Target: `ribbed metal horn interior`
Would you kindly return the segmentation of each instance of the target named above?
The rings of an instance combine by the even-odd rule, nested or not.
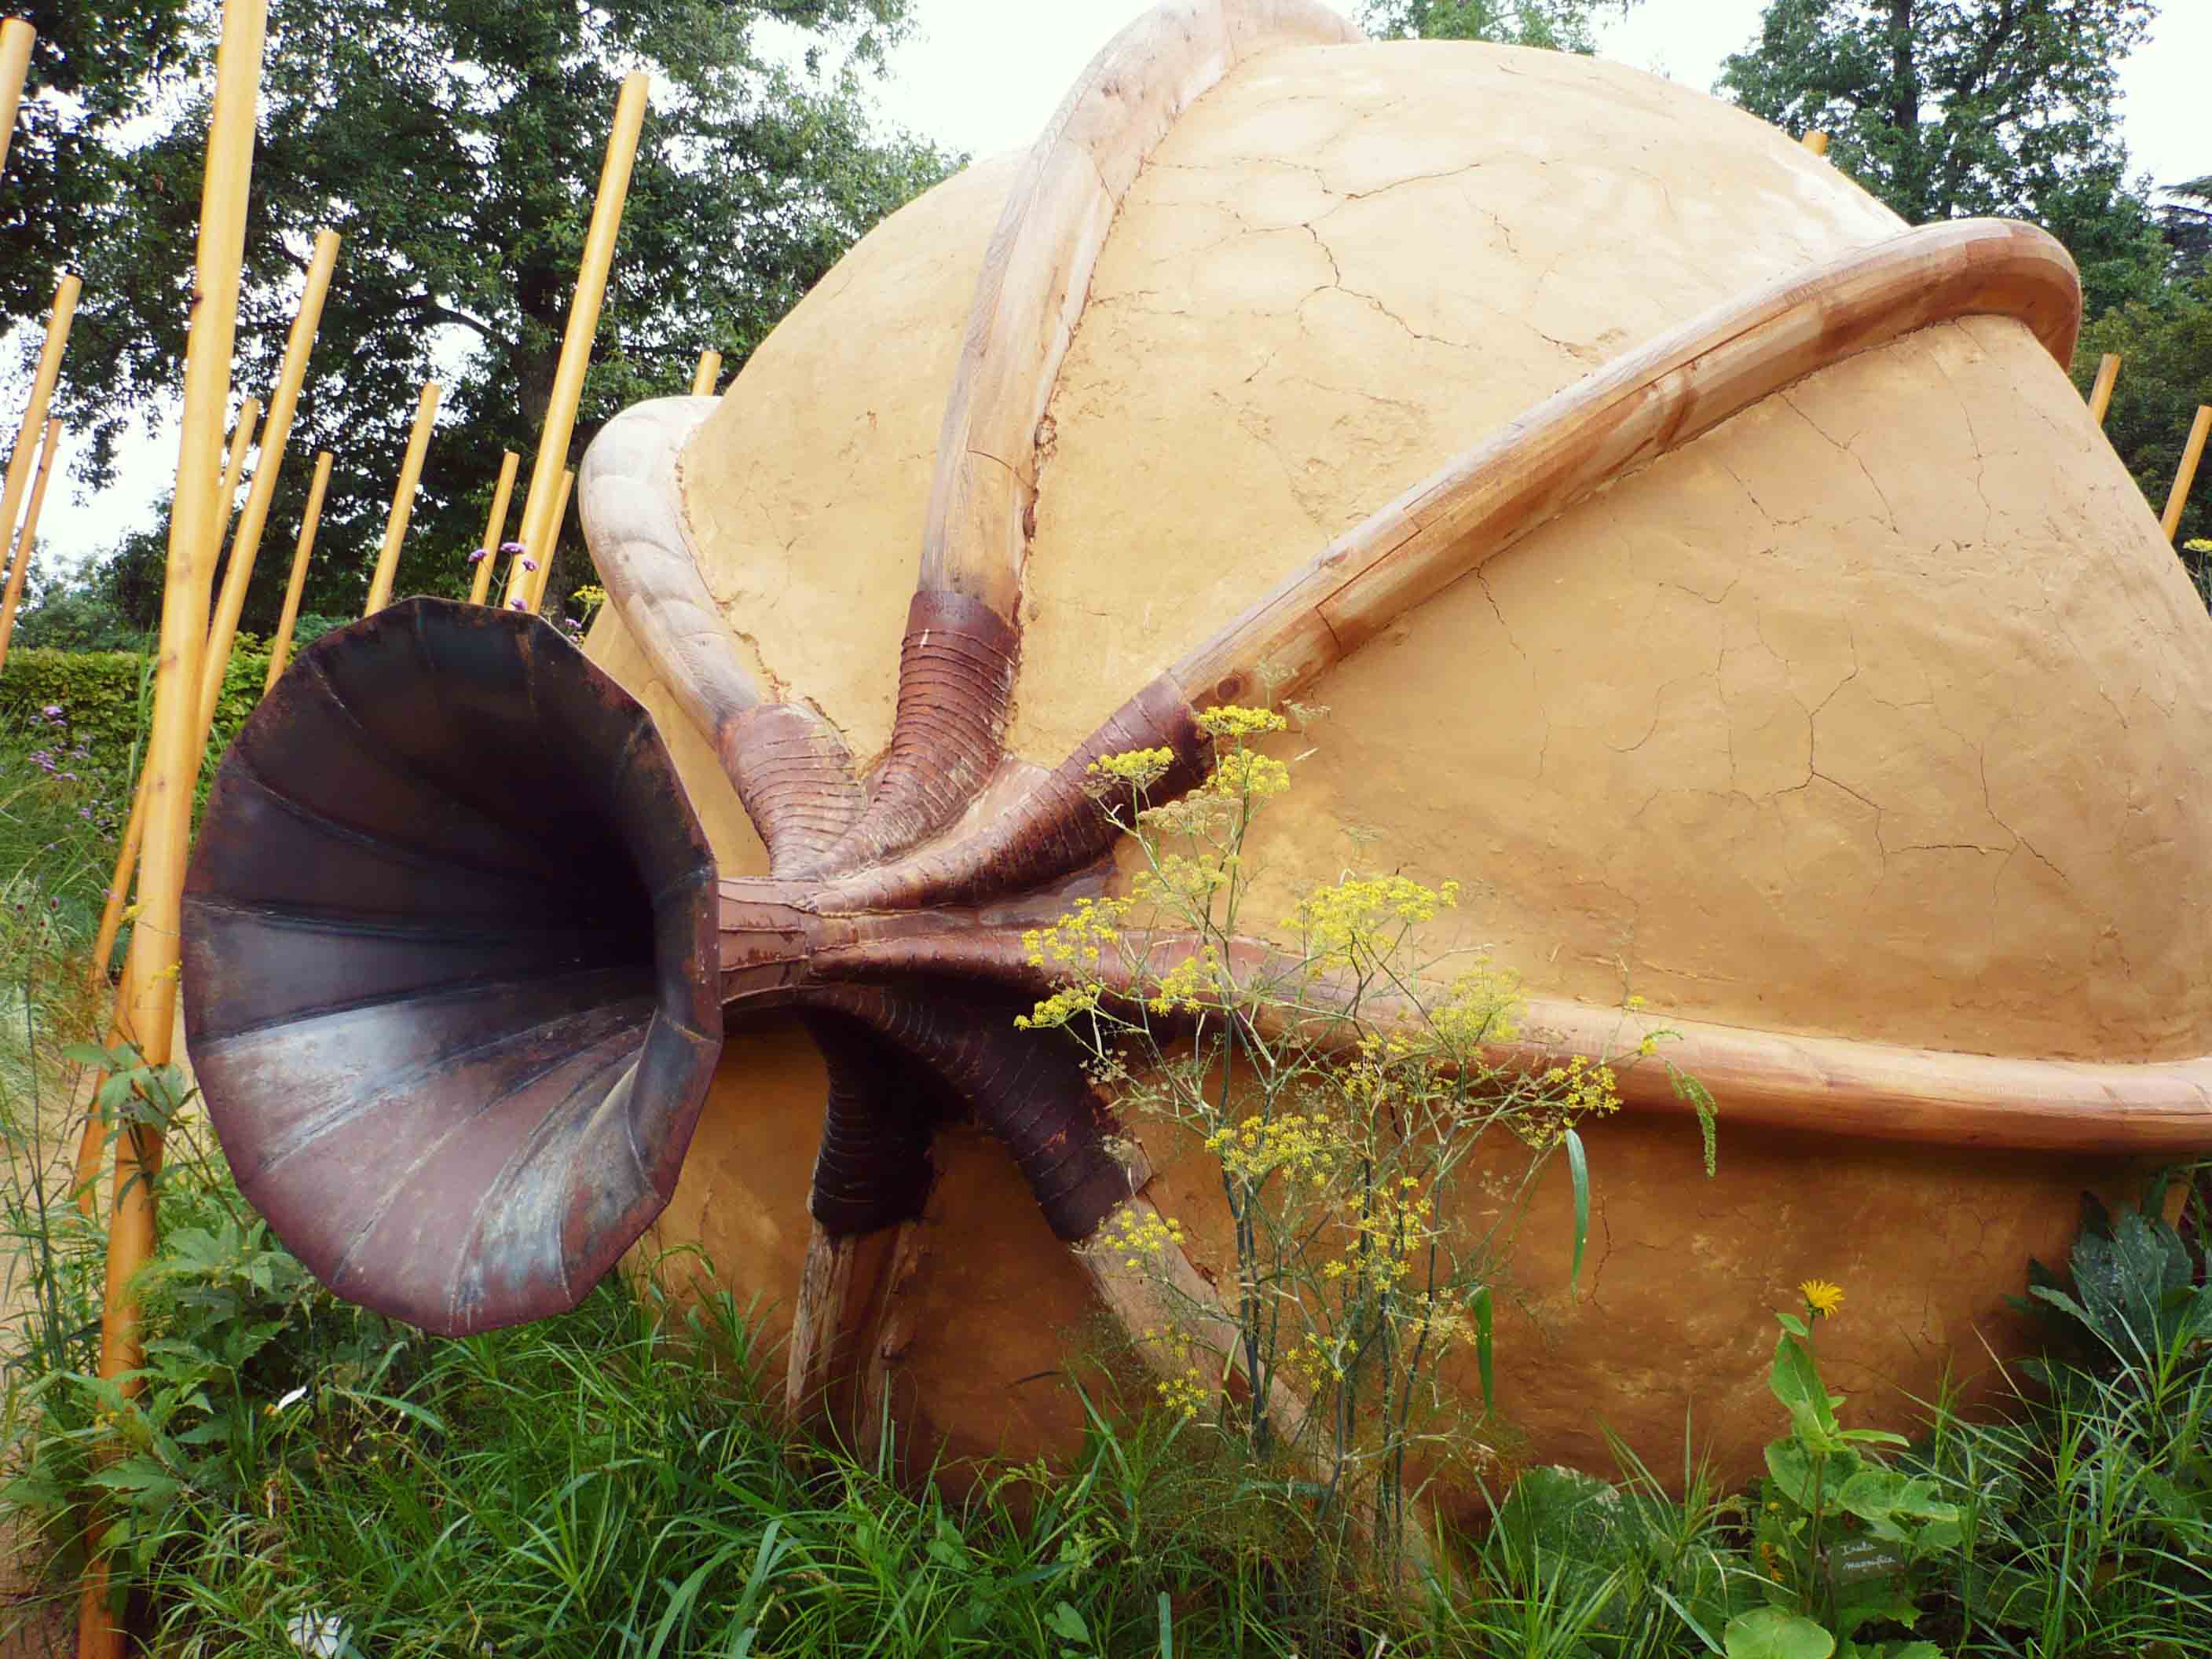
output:
[[[416,599],[316,641],[262,703],[226,755],[204,816],[185,894],[184,988],[191,1055],[210,1117],[242,1189],[287,1244],[337,1294],[429,1329],[458,1335],[572,1308],[667,1203],[719,1051],[721,1029],[715,954],[716,872],[704,836],[646,711],[545,623],[506,611]]]

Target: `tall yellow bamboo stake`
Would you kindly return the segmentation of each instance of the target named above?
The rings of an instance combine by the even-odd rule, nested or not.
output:
[[[152,768],[143,760],[133,793],[132,808],[126,820],[88,969],[87,986],[96,995],[110,969],[113,947],[137,866]],[[261,407],[258,399],[249,397],[241,406],[216,489],[214,509],[218,515],[212,544],[218,549],[228,529],[228,515]],[[95,1119],[86,1126],[88,1145],[98,1139]]]
[[[263,434],[262,459],[232,546],[230,568],[210,637],[203,647],[197,738],[191,775],[197,778],[226,672],[244,595],[274,489],[305,364],[305,349],[300,345],[301,321],[309,320],[307,338],[311,345],[337,245],[336,234],[325,231],[319,239],[308,283]],[[88,969],[88,982],[96,995],[106,974],[138,861],[151,766],[141,769]],[[105,1127],[95,1099],[106,1076],[95,1073],[91,1087],[95,1101],[88,1109],[76,1161],[79,1207],[89,1216]],[[261,404],[249,397],[241,407],[218,490],[217,512],[227,520]],[[111,1048],[128,1035],[125,1012],[134,993],[126,963],[107,1039]]]
[[[2119,354],[2108,353],[2102,355],[2088,400],[2088,410],[2094,422],[2101,427],[2106,419],[2121,362]]]
[[[0,168],[4,167],[17,118],[21,96],[27,78],[31,50],[36,39],[35,29],[25,20],[13,17],[0,24]]]
[[[549,568],[551,548],[549,529],[580,400],[645,113],[649,77],[641,72],[626,76],[619,96],[540,441],[533,464],[519,538],[544,572]],[[518,560],[511,566],[505,600],[529,600],[531,588],[542,586]]]
[[[1825,157],[1829,149],[1830,137],[1826,132],[1820,131],[1810,131],[1804,135],[1801,142],[1802,146],[1816,156]]]
[[[198,743],[202,758],[210,738],[246,596],[278,480],[299,395],[340,245],[337,234],[326,228],[318,234],[302,298],[293,324],[262,437],[259,463],[231,545],[228,566],[207,644],[201,680]]]
[[[572,469],[564,471],[550,520],[543,550],[538,555],[538,568],[533,573],[528,573],[530,586],[526,605],[529,611],[534,613],[540,609],[550,579],[553,556],[566,518],[575,476]]]
[[[16,547],[14,561],[8,572],[3,596],[0,596],[0,665],[4,664],[27,570],[34,553],[36,529],[56,451],[63,429],[58,418],[48,417],[37,467]]]
[[[515,478],[519,469],[520,457],[516,452],[504,452],[502,463],[476,562],[469,602],[481,605],[487,601],[491,578],[498,559]]]
[[[77,302],[82,283],[74,273],[65,273],[58,283],[31,392],[0,491],[0,545],[13,536],[40,439],[46,424],[51,398]]]
[[[2162,534],[2170,542],[2176,537],[2193,480],[2212,430],[2212,405],[2198,407],[2161,520]]]
[[[166,1066],[172,1056],[180,935],[181,890],[191,838],[199,662],[206,632],[210,572],[216,556],[220,504],[212,499],[233,353],[265,25],[265,0],[225,0],[219,44],[185,362],[179,466],[171,520],[148,766],[152,770],[143,835],[141,904],[125,979],[131,992],[129,1024],[149,1065]],[[156,1222],[151,1179],[160,1167],[162,1136],[157,1126],[131,1123],[117,1139],[114,1207],[109,1237],[100,1374],[128,1390],[143,1352],[132,1279],[152,1251]],[[79,1659],[121,1659],[125,1635],[108,1607],[106,1561],[97,1555],[88,1565],[80,1609]]]
[[[137,785],[134,789],[132,809],[127,817],[88,971],[88,985],[96,993],[106,980],[130,886],[137,869],[137,856],[144,821],[146,769],[142,765]]]
[[[424,385],[388,518],[384,539],[362,616],[372,616],[390,603],[397,562],[408,523],[441,391],[439,382],[431,380]]]
[[[714,394],[722,363],[722,353],[710,349],[702,352],[690,392],[696,396],[706,396]]]
[[[217,488],[216,546],[218,552],[228,532],[246,453],[251,447],[263,408],[258,398],[248,396],[241,404]]]
[[[131,881],[136,871],[137,853],[143,826],[145,770],[142,766],[138,784],[134,789],[132,808],[126,821],[87,975],[88,988],[96,994],[105,983]]]
[[[264,685],[264,696],[274,687],[287,666],[307,566],[313,544],[333,459],[330,452],[319,452],[317,458],[278,627],[270,646],[269,671]]]

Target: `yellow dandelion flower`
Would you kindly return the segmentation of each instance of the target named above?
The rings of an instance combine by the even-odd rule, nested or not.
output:
[[[1834,1316],[1844,1297],[1841,1286],[1823,1279],[1813,1279],[1801,1283],[1798,1289],[1814,1318]]]

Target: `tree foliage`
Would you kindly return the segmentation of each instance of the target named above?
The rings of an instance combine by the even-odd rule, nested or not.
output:
[[[2075,359],[2075,380],[2087,388],[2102,353],[2119,353],[2123,362],[2106,421],[2106,433],[2143,490],[2154,513],[2163,509],[2197,407],[2212,401],[2212,262],[2156,296],[2124,305],[2087,324]],[[2179,542],[2212,536],[2212,477],[2200,476],[2179,529]],[[2212,599],[2212,572],[2200,568],[2192,573]]]
[[[87,220],[124,185],[122,157],[113,140],[117,130],[143,106],[165,97],[192,60],[186,41],[186,0],[19,0],[8,9],[31,22],[37,34],[4,179],[0,179],[0,313],[9,319],[42,318],[52,301],[58,269],[77,260]]]
[[[2049,228],[2076,256],[2093,313],[2154,288],[2165,258],[2148,204],[2128,185],[2117,109],[2118,64],[2145,39],[2157,9],[2152,0],[1771,0],[1755,42],[1727,60],[1717,88],[1748,110],[1798,135],[1817,129],[1831,135],[1830,159],[1913,224],[1976,214],[2027,219]]]
[[[573,453],[620,406],[686,388],[698,352],[715,347],[732,369],[860,233],[948,169],[930,146],[876,130],[860,78],[904,28],[908,0],[289,0],[271,11],[234,383],[240,395],[272,384],[316,228],[329,224],[344,241],[272,526],[296,525],[313,448],[337,457],[306,609],[358,610],[422,380],[436,376],[446,388],[398,580],[398,592],[460,592],[503,448],[533,454],[620,81],[633,68],[650,72],[654,88]],[[86,288],[64,384],[64,410],[94,437],[90,476],[107,479],[125,423],[171,396],[179,382],[216,9],[213,0],[92,0],[107,27],[60,32],[82,100],[52,113],[52,162],[11,169],[0,211],[78,258]],[[143,536],[122,551],[112,589],[127,612],[149,609],[158,585],[159,540]],[[266,628],[281,601],[288,537],[274,526],[248,599],[247,625]],[[52,270],[31,282],[17,258],[3,293],[14,317],[43,314]],[[111,38],[140,15],[152,45],[125,52]],[[587,578],[571,545],[554,592]],[[85,0],[54,0],[48,10],[75,13]]]
[[[1626,12],[1638,0],[1368,0],[1362,20],[1365,31],[1377,39],[1412,38],[1488,41],[1589,54],[1595,51],[1594,20],[1596,14]]]

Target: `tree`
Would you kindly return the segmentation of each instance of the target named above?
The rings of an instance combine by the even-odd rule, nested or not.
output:
[[[874,130],[858,82],[905,27],[905,0],[290,0],[271,12],[235,380],[242,392],[271,384],[316,227],[331,224],[344,239],[273,526],[296,524],[312,448],[330,447],[337,459],[305,609],[343,613],[359,609],[421,381],[435,375],[446,389],[399,577],[398,592],[460,592],[503,447],[533,453],[620,78],[631,68],[648,70],[655,87],[573,452],[619,406],[686,387],[697,352],[713,346],[734,367],[860,233],[948,169],[933,147]],[[106,477],[125,421],[172,394],[180,375],[215,12],[210,0],[102,0],[108,7],[185,8],[176,44],[150,69],[143,54],[106,70],[105,118],[84,124],[96,203],[77,244],[86,292],[64,389],[68,412],[94,435],[91,477]],[[143,537],[125,550],[113,590],[125,604],[155,591],[160,548]],[[247,626],[266,628],[281,601],[285,560],[264,556],[248,598]],[[798,30],[810,44],[803,69],[781,67],[762,40],[767,24]],[[556,578],[555,597],[586,576],[573,547]],[[10,295],[17,316],[42,312],[44,295]]]
[[[1831,159],[1913,224],[1978,214],[2027,219],[2045,225],[2069,246],[2081,266],[2090,314],[2154,290],[2166,258],[2148,204],[2125,180],[2126,154],[2118,137],[2117,65],[2145,39],[2157,9],[2153,0],[1771,0],[1756,42],[1727,60],[1717,88],[1747,109],[1799,135],[1814,129],[1831,134]]]
[[[1592,15],[1605,11],[1625,13],[1638,0],[1368,0],[1362,21],[1367,33],[1378,39],[1413,38],[1489,41],[1589,54],[1595,51]]]
[[[2164,193],[2171,199],[2159,210],[2164,234],[2184,265],[2212,264],[2212,174],[2168,187]]]
[[[144,100],[159,96],[186,64],[185,0],[15,0],[8,11],[31,22],[37,34],[5,177],[0,180],[0,317],[42,319],[52,301],[57,269],[76,259],[85,221],[111,198],[118,185],[115,132]]]
[[[2085,328],[2075,362],[2075,379],[2085,386],[2102,353],[2118,352],[2124,360],[2106,422],[2105,432],[2144,492],[2154,514],[2164,507],[2197,407],[2212,400],[2212,268],[2172,283],[2154,299],[2131,302],[2093,320]],[[2179,542],[2212,535],[2212,477],[2201,477],[2180,524]],[[2196,569],[2200,586],[2212,597],[2212,574]]]

